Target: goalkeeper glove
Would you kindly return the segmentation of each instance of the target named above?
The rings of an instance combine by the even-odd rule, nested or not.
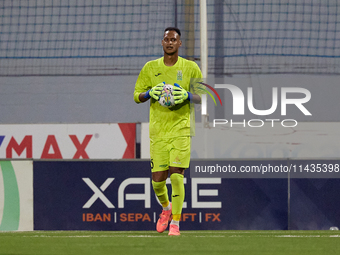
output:
[[[191,101],[192,97],[192,93],[189,92],[182,88],[179,84],[175,83],[174,86],[173,93],[175,101],[175,104],[180,104],[187,100]]]
[[[163,87],[165,84],[165,82],[161,83],[160,83],[155,86],[146,92],[146,93],[144,97],[145,98],[149,99],[151,97],[158,101],[160,97],[161,93],[163,89]]]

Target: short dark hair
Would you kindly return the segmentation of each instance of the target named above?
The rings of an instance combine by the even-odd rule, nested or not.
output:
[[[164,34],[166,31],[173,31],[177,32],[177,33],[180,37],[181,35],[180,29],[179,29],[176,27],[168,27],[164,30]]]

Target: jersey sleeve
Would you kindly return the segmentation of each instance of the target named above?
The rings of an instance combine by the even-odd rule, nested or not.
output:
[[[193,78],[202,79],[203,77],[202,73],[198,65],[194,62],[193,74]]]
[[[148,64],[149,63],[145,64],[140,73],[138,77],[135,85],[134,94],[134,100],[136,103],[140,103],[139,97],[140,93],[145,92],[151,88],[150,83],[151,83],[150,80],[148,72]]]
[[[204,94],[204,88],[205,86],[200,83],[203,82],[203,76],[200,69],[196,63],[194,63],[193,71],[192,76],[190,83],[190,92],[196,94],[200,96],[203,94]]]

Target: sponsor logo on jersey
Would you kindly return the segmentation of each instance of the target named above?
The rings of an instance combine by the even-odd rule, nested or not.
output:
[[[178,70],[177,75],[177,79],[178,81],[182,81],[183,76],[182,71],[183,70]]]

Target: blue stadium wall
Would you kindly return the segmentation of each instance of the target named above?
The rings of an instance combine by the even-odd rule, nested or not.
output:
[[[157,219],[161,209],[154,195],[151,184],[149,161],[134,160],[132,161],[34,161],[33,173],[34,181],[34,230],[154,230]],[[188,170],[185,175],[185,189],[186,195],[182,218],[181,229],[186,230],[292,230],[328,229],[332,226],[339,226],[340,220],[340,199],[337,195],[340,190],[340,179],[291,179],[283,178],[269,179],[247,178],[230,179],[224,178],[191,178]],[[275,164],[274,159],[265,162]],[[171,184],[167,186],[171,193]]]

